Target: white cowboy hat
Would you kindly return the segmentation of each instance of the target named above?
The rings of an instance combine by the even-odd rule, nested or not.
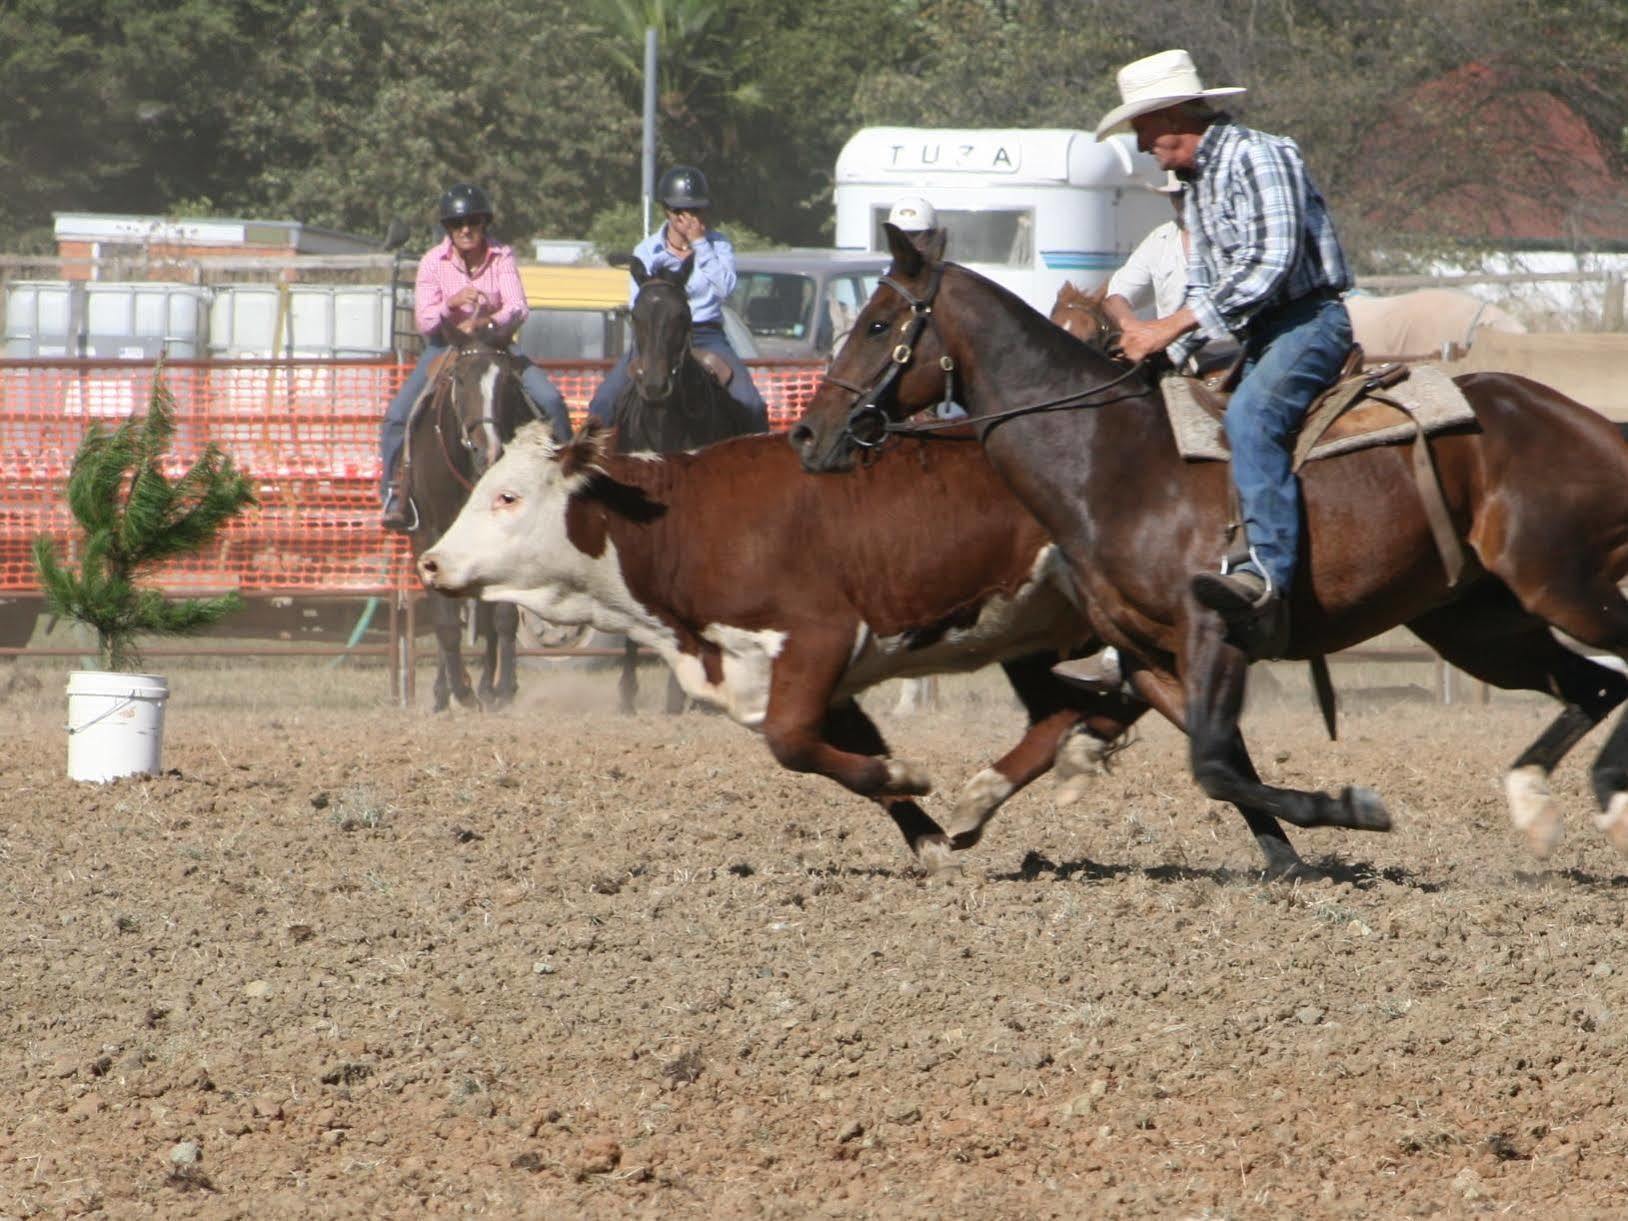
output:
[[[1131,119],[1187,101],[1243,94],[1247,91],[1241,87],[1205,88],[1187,50],[1176,49],[1158,53],[1127,65],[1120,70],[1117,77],[1122,103],[1102,118],[1094,132],[1099,141],[1127,124]]]
[[[936,210],[928,200],[919,196],[904,196],[895,201],[886,221],[903,232],[927,232],[937,228]]]

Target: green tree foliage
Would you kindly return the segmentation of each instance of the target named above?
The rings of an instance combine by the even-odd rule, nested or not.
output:
[[[217,621],[240,606],[238,595],[170,602],[159,590],[139,586],[140,579],[158,565],[205,546],[226,522],[255,502],[252,483],[215,444],[210,444],[188,471],[172,481],[162,470],[174,435],[174,405],[158,371],[146,416],[128,419],[110,431],[93,424],[76,451],[67,486],[68,505],[81,531],[77,569],[63,563],[50,536],[37,537],[33,550],[36,571],[50,611],[88,624],[97,631],[104,670],[125,671],[140,663],[134,638],[145,634],[184,635]]]
[[[284,27],[259,56],[244,90],[228,102],[233,152],[255,168],[241,180],[211,193],[228,205],[367,233],[382,232],[392,214],[407,218],[421,237],[437,236],[433,208],[441,189],[455,181],[476,181],[492,193],[499,212],[499,228],[507,237],[580,235],[605,199],[638,193],[638,117],[616,97],[593,33],[563,0],[520,6],[486,0],[399,5],[385,0],[304,0],[284,7]]]
[[[420,244],[435,234],[432,206],[442,187],[463,178],[493,190],[506,237],[577,236],[616,227],[638,195],[643,28],[661,33],[660,160],[704,166],[726,225],[796,244],[830,239],[833,161],[845,140],[862,124],[1089,127],[1114,100],[1114,69],[1131,59],[1174,44],[1188,46],[1211,81],[1249,85],[1240,118],[1297,137],[1357,249],[1388,242],[1425,195],[1472,182],[1496,190],[1514,144],[1489,101],[1541,89],[1581,114],[1622,173],[1628,124],[1628,7],[1619,0],[1114,0],[544,0],[526,6],[479,0],[13,0],[0,6],[0,87],[10,103],[0,114],[0,244],[40,243],[54,209],[165,213],[184,201],[210,201],[218,210],[380,234],[393,214],[412,221]],[[1473,64],[1491,65],[1493,98],[1467,98],[1435,115],[1410,115],[1408,166],[1380,139],[1425,84]]]

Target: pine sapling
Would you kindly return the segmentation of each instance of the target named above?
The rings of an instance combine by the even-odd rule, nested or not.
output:
[[[131,417],[110,431],[98,424],[91,426],[75,454],[67,486],[67,502],[81,533],[77,570],[59,561],[54,541],[45,534],[35,539],[32,556],[49,611],[89,624],[97,632],[102,666],[107,671],[130,671],[141,663],[134,641],[138,635],[186,635],[216,622],[242,605],[236,592],[218,597],[170,601],[161,591],[138,584],[155,566],[206,546],[225,523],[256,502],[252,482],[215,443],[210,443],[190,469],[173,481],[162,471],[174,434],[174,402],[157,369],[145,417]]]

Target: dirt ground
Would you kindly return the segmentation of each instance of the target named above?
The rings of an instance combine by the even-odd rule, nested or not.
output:
[[[1628,963],[1623,932],[1625,868],[1594,830],[1582,763],[1600,743],[1593,736],[1557,777],[1569,835],[1547,864],[1525,858],[1506,822],[1500,772],[1547,719],[1542,703],[1350,705],[1333,747],[1300,695],[1261,700],[1247,723],[1266,777],[1298,786],[1378,785],[1397,819],[1391,835],[1295,832],[1301,853],[1328,871],[1316,882],[1262,884],[1243,824],[1191,786],[1180,737],[1152,722],[1078,806],[1057,808],[1048,779],[1011,802],[956,878],[918,877],[887,819],[826,781],[782,773],[747,732],[716,717],[615,716],[608,676],[531,667],[516,710],[435,718],[389,707],[378,670],[173,666],[163,777],[84,787],[65,779],[64,668],[28,662],[5,682],[7,797],[0,811],[0,1215],[363,1216],[1319,1217],[1620,1215],[1628,1195]],[[885,724],[900,755],[927,764],[946,794],[1014,740],[1021,716],[993,678],[950,683],[942,711]]]

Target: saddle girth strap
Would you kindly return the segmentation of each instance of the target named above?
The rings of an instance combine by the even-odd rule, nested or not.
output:
[[[1385,388],[1406,378],[1406,366],[1394,366],[1369,378],[1343,383],[1317,403],[1302,425],[1295,447],[1292,469],[1298,474],[1318,441],[1334,420],[1360,400],[1365,399],[1389,407],[1403,415],[1413,427],[1414,435],[1410,447],[1413,472],[1427,522],[1445,570],[1450,588],[1457,589],[1468,566],[1468,558],[1447,506],[1439,475],[1435,468],[1424,426],[1405,403],[1381,392]]]

